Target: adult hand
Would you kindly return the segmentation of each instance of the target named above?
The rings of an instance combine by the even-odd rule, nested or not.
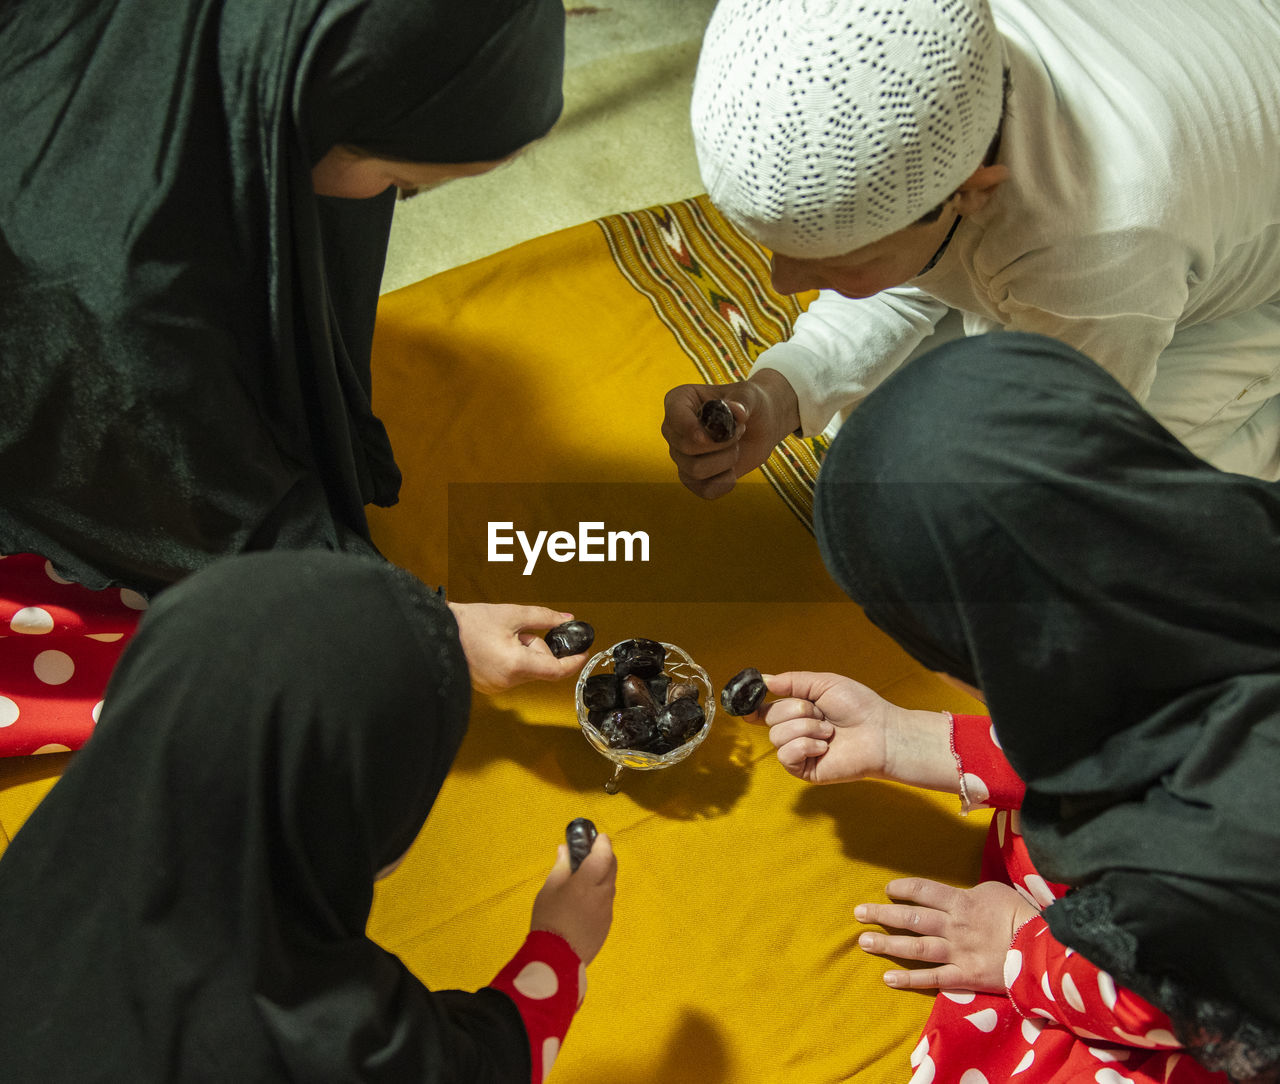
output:
[[[473,688],[484,693],[498,692],[530,680],[557,680],[578,674],[588,656],[582,653],[557,660],[543,638],[546,630],[571,619],[573,615],[543,607],[500,604],[450,602],[449,606],[457,621],[461,643],[468,662]]]
[[[560,843],[556,862],[538,893],[533,906],[530,930],[545,930],[557,934],[566,940],[584,964],[590,964],[602,946],[611,926],[616,885],[617,864],[608,836],[600,832],[576,872],[571,872],[567,845]]]
[[[908,902],[892,904],[860,904],[853,913],[858,920],[905,932],[899,933],[864,932],[859,938],[859,946],[869,953],[925,962],[936,966],[909,970],[892,969],[884,974],[886,984],[900,989],[951,988],[1005,994],[1004,967],[1006,956],[1018,928],[1040,913],[1010,886],[996,882],[984,882],[971,889],[961,889],[922,878],[892,880],[885,889],[890,898]]]
[[[959,792],[959,775],[951,747],[951,720],[943,713],[906,709],[889,702],[868,687],[849,678],[829,673],[790,672],[766,678],[770,693],[777,697],[751,720],[767,724],[780,762],[790,775],[820,785],[875,777],[953,793]]]
[[[711,500],[731,491],[738,478],[761,465],[779,442],[800,426],[797,396],[788,381],[777,370],[761,369],[745,381],[727,385],[681,385],[666,393],[662,432],[682,483],[697,495]],[[722,398],[729,404],[736,424],[735,433],[727,441],[716,443],[709,437],[698,419],[702,403]]]

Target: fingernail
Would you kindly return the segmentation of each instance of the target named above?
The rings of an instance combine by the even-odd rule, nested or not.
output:
[[[901,978],[897,972],[888,972],[883,976],[885,984],[891,987],[897,987],[901,985]]]
[[[854,914],[855,918],[861,921],[865,921],[867,917],[867,909],[865,905],[859,905],[855,907]]]
[[[859,946],[865,950],[869,950],[873,949],[875,944],[873,934],[865,933],[859,936],[858,941]]]

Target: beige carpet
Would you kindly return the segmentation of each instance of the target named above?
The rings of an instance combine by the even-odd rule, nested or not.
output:
[[[688,124],[689,97],[700,41],[715,0],[616,0],[608,5],[567,4],[565,111],[555,130],[511,164],[490,175],[456,183],[398,204],[383,283],[386,292],[527,240],[610,213],[686,198],[702,191]]]

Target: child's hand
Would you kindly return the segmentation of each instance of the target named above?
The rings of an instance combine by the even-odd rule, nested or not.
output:
[[[824,784],[882,776],[886,761],[886,715],[895,708],[872,690],[848,678],[828,673],[791,672],[767,677],[768,690],[777,698],[751,719],[770,726],[770,740],[777,750],[778,760],[788,772],[808,782]]]
[[[615,891],[617,865],[608,836],[601,832],[576,872],[571,873],[567,846],[560,843],[556,862],[536,898],[533,907],[531,930],[545,930],[557,934],[566,940],[585,965],[589,964],[602,947],[611,926]]]
[[[945,713],[907,709],[891,703],[866,686],[846,677],[828,673],[791,672],[767,677],[768,689],[777,698],[751,719],[770,725],[770,740],[777,749],[778,760],[788,772],[810,783],[823,784],[877,778],[958,794],[959,774],[951,746],[951,719]]]
[[[793,387],[779,371],[761,368],[747,380],[726,385],[684,385],[671,389],[664,398],[664,419],[661,429],[681,482],[695,494],[708,499],[718,498],[733,489],[737,479],[765,462],[777,444],[800,425],[798,401]],[[702,427],[698,415],[705,401],[723,398],[729,405],[735,420],[735,432],[725,441],[717,444]]]
[[[862,904],[854,909],[857,920],[907,932],[895,934],[868,931],[859,936],[859,946],[870,953],[927,962],[934,967],[909,970],[891,970],[884,974],[885,983],[896,988],[954,988],[1005,994],[1004,963],[1015,933],[1027,921],[1040,913],[1010,886],[995,882],[984,882],[971,889],[959,889],[920,877],[891,881],[885,890],[892,899],[910,901],[905,904]]]

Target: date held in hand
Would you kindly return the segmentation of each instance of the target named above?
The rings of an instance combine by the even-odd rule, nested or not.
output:
[[[569,852],[571,872],[576,872],[580,864],[590,851],[598,832],[593,822],[588,819],[579,817],[571,821],[566,828],[566,842]]]

